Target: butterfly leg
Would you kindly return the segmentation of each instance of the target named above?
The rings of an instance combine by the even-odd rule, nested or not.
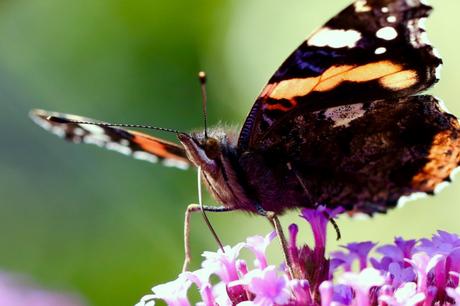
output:
[[[267,218],[274,228],[276,233],[279,238],[280,243],[283,251],[284,258],[288,268],[291,279],[299,279],[294,272],[292,263],[291,258],[289,255],[288,245],[287,240],[285,236],[280,222],[277,216],[274,212],[264,210],[261,206],[257,204],[256,207],[258,214],[259,214]]]
[[[234,210],[228,207],[220,206],[203,206],[199,204],[190,204],[186,209],[184,225],[184,242],[185,258],[182,270],[183,272],[187,271],[188,266],[191,260],[190,237],[190,218],[192,213],[201,211],[214,212],[226,212]],[[213,235],[217,240],[220,248],[221,247],[222,249],[222,245],[215,231],[211,225],[210,229]],[[206,220],[209,227],[209,222],[206,217],[205,222]]]
[[[329,220],[329,221],[332,225],[333,226],[335,231],[336,231],[336,239],[338,242],[341,238],[341,232],[339,227],[335,220],[329,215],[327,213],[326,216]]]

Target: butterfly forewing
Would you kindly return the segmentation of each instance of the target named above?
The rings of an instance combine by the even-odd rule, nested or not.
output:
[[[161,162],[165,165],[185,169],[190,165],[190,163],[183,148],[176,144],[139,132],[116,127],[103,126],[75,123],[72,121],[82,121],[86,122],[103,123],[96,120],[84,117],[54,112],[49,112],[41,110],[33,110],[30,114],[31,118],[39,125],[45,129],[71,142],[92,144],[130,156],[142,160],[155,163]]]
[[[426,39],[426,33],[423,27],[425,19],[432,9],[418,0],[359,0],[349,6],[316,31],[292,53],[271,78],[257,99],[242,129],[239,140],[239,147],[243,150],[263,145],[265,137],[288,117],[300,112],[313,111],[325,108],[393,97],[402,97],[417,93],[433,85],[437,80],[437,74],[442,62]]]

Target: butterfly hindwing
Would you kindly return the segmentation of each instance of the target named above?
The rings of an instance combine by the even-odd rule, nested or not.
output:
[[[168,166],[172,166],[183,169],[188,168],[190,163],[183,148],[176,144],[142,133],[121,128],[95,125],[74,123],[73,121],[98,122],[92,119],[79,116],[40,110],[33,110],[30,114],[31,118],[39,125],[45,129],[69,141],[76,143],[83,143],[94,144],[141,160],[145,160],[153,163],[160,162]]]
[[[289,187],[289,192],[285,192],[283,202],[294,207],[317,203],[321,203],[330,207],[342,206],[347,209],[366,213],[383,212],[396,205],[399,198],[415,192],[433,193],[438,184],[448,180],[453,169],[459,166],[460,158],[460,124],[454,116],[442,110],[438,100],[431,96],[423,95],[398,98],[333,107],[311,112],[305,112],[289,117],[279,129],[267,136],[266,142],[271,144],[259,154],[264,166],[254,166],[250,158],[244,165],[250,178],[251,186],[262,202],[267,201],[266,196],[273,197],[263,188],[275,181],[281,186]]]
[[[243,150],[250,148],[256,148],[264,144],[265,137],[276,127],[283,124],[283,120],[297,112],[312,111],[325,108],[393,97],[402,97],[417,93],[433,85],[437,80],[437,74],[442,62],[426,38],[426,34],[423,25],[432,8],[417,0],[358,0],[330,20],[325,25],[315,32],[292,53],[274,74],[256,101],[242,129],[239,140],[239,147]]]

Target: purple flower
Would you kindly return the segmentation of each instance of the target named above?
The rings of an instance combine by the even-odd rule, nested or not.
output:
[[[260,268],[260,269],[264,269],[267,265],[267,260],[265,255],[266,249],[274,238],[276,237],[276,232],[273,231],[264,237],[262,236],[254,236],[247,238],[246,242],[245,247],[251,250],[254,254],[256,258],[256,266]]]
[[[403,266],[407,267],[410,265],[404,260],[411,258],[412,251],[417,241],[415,240],[405,240],[400,237],[396,237],[394,241],[394,245],[390,244],[384,245],[375,250],[384,256],[379,260],[375,258],[370,259],[373,267],[377,269],[387,271],[391,263],[398,263]]]
[[[295,278],[299,278],[306,279],[309,283],[312,295],[315,296],[319,295],[318,288],[321,283],[329,278],[329,261],[325,256],[325,242],[327,230],[327,224],[331,218],[333,218],[342,210],[341,208],[333,210],[328,209],[323,206],[320,206],[315,209],[303,209],[300,216],[307,220],[312,230],[315,242],[315,246],[312,250],[307,244],[300,247],[296,247],[297,233],[297,226],[291,226],[289,230],[291,239],[289,247],[290,256],[291,256],[293,274]]]
[[[297,263],[299,260],[299,251],[297,245],[298,226],[295,224],[291,224],[289,227],[289,244],[288,249],[290,258],[293,263]],[[300,270],[300,267],[294,267],[294,269]]]
[[[345,305],[349,305],[352,303],[354,294],[352,289],[350,286],[344,285],[339,285],[341,284],[334,286],[333,296],[332,300],[335,302]]]
[[[417,242],[415,239],[407,240],[406,240],[401,237],[396,237],[394,242],[397,247],[402,251],[404,259],[405,258],[410,258],[412,254],[412,251]]]
[[[200,288],[205,285],[209,283],[209,278],[212,273],[213,272],[208,269],[206,269],[202,268],[193,272],[187,271],[183,273],[182,274],[183,277],[196,284],[198,288]]]
[[[255,269],[244,276],[244,278],[239,281],[233,282],[230,286],[239,284],[247,286],[248,290],[256,296],[253,301],[254,305],[258,305],[269,306],[277,304],[280,305],[286,304],[289,300],[291,295],[288,285],[288,280],[286,275],[279,275],[279,274],[275,266],[269,266],[264,269]]]
[[[385,281],[384,277],[381,275],[380,271],[373,268],[367,268],[358,273],[354,273],[348,272],[344,273],[340,281],[344,284],[350,286],[354,291],[356,295],[355,300],[356,298],[357,305],[370,305],[370,300],[369,296],[370,294],[370,289],[375,286],[382,286]]]
[[[190,304],[187,297],[187,292],[191,284],[191,282],[182,273],[176,280],[163,284],[152,287],[153,294],[147,295],[142,298],[140,302],[135,305],[138,306],[154,306],[154,300],[159,299],[163,300],[170,306],[189,306]]]
[[[430,256],[438,254],[448,255],[455,249],[460,247],[460,238],[458,235],[439,230],[436,235],[435,233],[431,239],[421,239],[420,242],[421,242],[417,249],[420,252],[424,252]]]
[[[431,259],[427,254],[423,253],[418,253],[413,255],[411,260],[405,260],[412,265],[414,271],[417,275],[417,286],[419,291],[426,291],[428,284],[428,273],[437,263],[443,259],[442,255],[436,255]]]
[[[326,306],[331,305],[333,301],[334,289],[333,283],[330,281],[325,281],[319,286],[319,290],[321,297],[321,306]]]
[[[446,260],[446,271],[450,271],[450,281],[452,282],[453,286],[457,286],[459,285],[460,277],[458,277],[458,276],[460,272],[460,249],[458,248],[453,251],[449,255]]]
[[[367,241],[366,242],[352,243],[350,243],[345,246],[344,247],[349,250],[350,254],[355,255],[358,259],[360,264],[360,268],[361,270],[366,268],[367,266],[367,257],[372,248],[377,244]]]
[[[388,270],[389,275],[390,273],[391,281],[391,285],[396,288],[398,288],[402,283],[411,282],[415,281],[416,277],[415,273],[411,267],[404,268],[398,263],[393,262],[389,265]]]
[[[236,264],[238,273],[242,276],[246,275],[248,272],[248,267],[245,261],[243,260],[237,260]]]
[[[398,246],[394,245],[385,245],[380,247],[376,249],[376,251],[384,256],[384,258],[388,258],[393,262],[399,262],[403,263],[405,257],[403,252]]]
[[[328,209],[324,206],[318,206],[318,209],[302,209],[300,216],[304,218],[310,225],[314,234],[315,246],[316,249],[325,249],[327,226],[329,220],[334,218],[344,210],[341,208],[337,208],[333,210]]]
[[[25,305],[30,306],[82,306],[83,302],[75,296],[67,295],[62,293],[52,292],[38,287],[27,280],[19,276],[0,272],[0,306],[21,306]]]
[[[446,290],[448,295],[454,300],[456,305],[460,305],[460,287],[456,287],[458,288],[447,288]]]
[[[234,305],[228,294],[227,287],[224,283],[219,283],[213,286],[213,296],[214,294],[216,304],[220,306],[230,306]]]
[[[224,247],[224,250],[219,249],[217,252],[213,252],[205,251],[202,255],[205,259],[202,264],[203,268],[208,270],[213,273],[217,274],[223,282],[227,284],[235,280],[239,279],[237,271],[236,262],[240,251],[245,245],[244,243],[240,243],[233,247],[227,246]]]
[[[352,265],[356,258],[354,254],[350,254],[349,252],[346,253],[342,251],[336,251],[331,253],[331,261],[330,259],[331,264],[330,268],[331,272],[333,272],[338,268],[342,266],[344,268],[345,272],[350,272],[352,269]]]
[[[370,258],[370,261],[371,263],[374,268],[382,271],[386,271],[388,270],[391,263],[393,263],[393,261],[391,258],[387,257],[384,257],[379,260],[375,258]]]
[[[406,283],[397,289],[393,294],[389,295],[380,295],[379,300],[391,306],[397,306],[401,305],[408,306],[414,306],[425,300],[425,293],[416,291],[417,286],[414,282]]]
[[[212,290],[212,286],[209,281],[209,278],[212,272],[206,269],[200,269],[193,272],[186,271],[182,275],[197,286],[200,292],[201,297],[204,305],[208,306],[209,305],[214,305],[215,301],[214,296]]]
[[[290,286],[296,301],[299,305],[311,305],[312,303],[312,297],[310,292],[310,288],[309,284],[307,280],[299,280],[295,279],[290,281]]]
[[[435,304],[434,301],[437,300],[438,304],[441,304],[439,303],[441,300],[436,298],[438,294],[438,290],[437,288],[433,286],[429,286],[425,292],[426,297],[424,301],[424,304],[429,306]],[[446,300],[444,299],[442,300],[444,301]]]
[[[155,296],[153,294],[149,294],[144,296],[143,296],[139,302],[134,305],[136,306],[154,306],[155,304]]]

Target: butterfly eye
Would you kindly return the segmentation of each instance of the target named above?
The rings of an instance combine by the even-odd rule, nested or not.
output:
[[[220,148],[218,140],[214,138],[210,137],[206,139],[204,147],[206,154],[210,159],[215,159],[219,156],[220,152]]]

